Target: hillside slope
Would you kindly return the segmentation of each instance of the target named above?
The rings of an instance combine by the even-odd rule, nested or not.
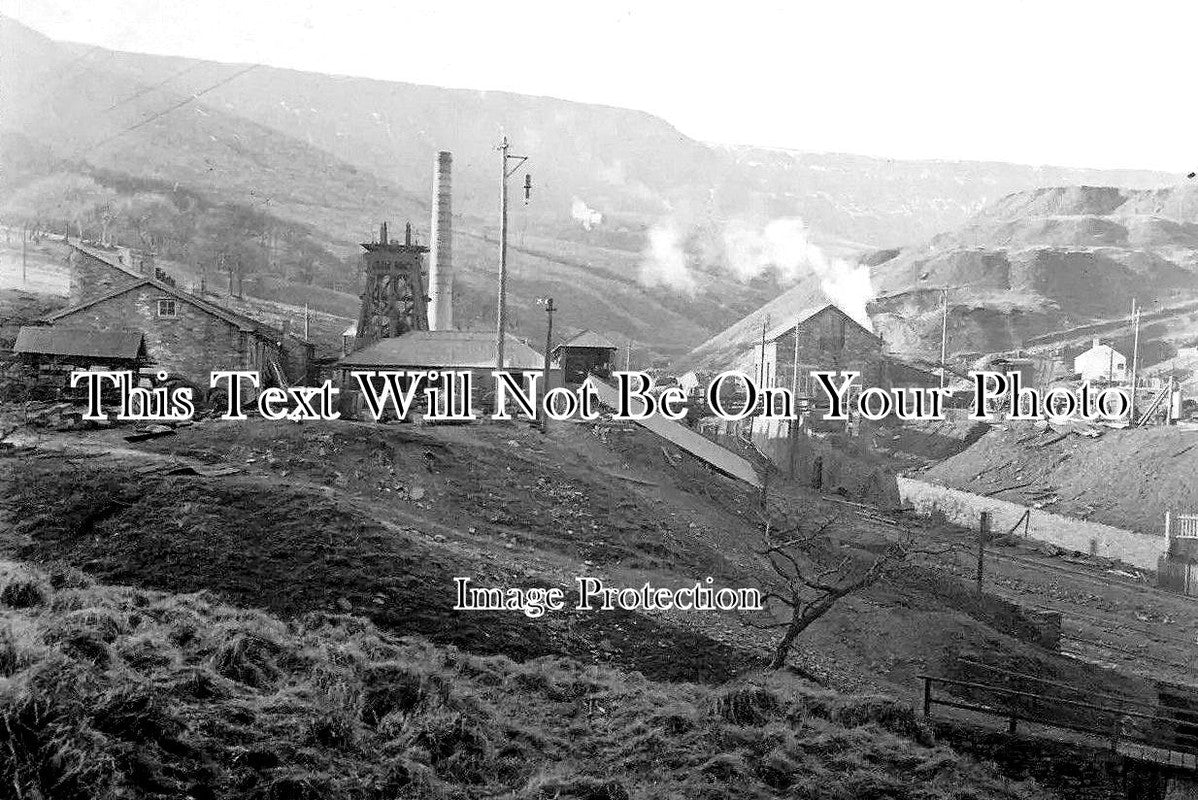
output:
[[[923,476],[934,482],[1019,503],[1039,505],[1047,510],[1147,533],[1161,533],[1166,511],[1198,507],[1198,488],[1191,479],[1198,467],[1198,434],[1174,428],[1159,427],[1136,430],[1106,430],[1100,438],[1062,437],[1050,428],[1036,432],[1027,426],[1008,425],[993,430],[969,448],[927,471]]]
[[[1050,798],[1035,782],[1012,783],[997,771],[934,741],[912,710],[886,698],[841,696],[780,676],[715,687],[649,682],[641,676],[549,657],[518,664],[505,657],[484,657],[389,635],[359,617],[319,613],[288,621],[254,610],[231,607],[202,594],[179,595],[95,584],[80,572],[0,562],[0,618],[4,623],[0,718],[9,734],[0,757],[0,777],[19,797],[182,797],[329,800],[403,797],[438,798],[490,797],[625,800],[671,796],[773,798],[843,786],[848,796],[878,795],[928,798]]]
[[[1161,188],[1175,183],[1180,176],[1140,170],[1098,170],[988,162],[913,160],[902,160],[836,153],[814,153],[754,147],[725,147],[751,183],[753,193],[765,200],[774,198],[786,213],[797,214],[826,234],[881,247],[915,243],[966,222],[974,213],[1012,193],[1043,187],[1079,185],[1099,185],[1141,189]]]
[[[1047,332],[1127,315],[1133,297],[1146,310],[1183,303],[1198,296],[1198,185],[1186,185],[1156,190],[1130,190],[1111,187],[1058,187],[1011,194],[978,213],[969,222],[880,263],[874,270],[874,282],[880,296],[870,305],[871,317],[892,346],[901,351],[930,357],[939,345],[938,329],[941,290],[947,288],[950,308],[948,345],[951,353],[970,354],[1013,349]]]
[[[4,99],[5,178],[10,186],[55,171],[77,171],[104,181],[151,180],[231,203],[310,231],[330,252],[313,277],[322,286],[343,288],[345,265],[382,219],[414,222],[418,236],[427,231],[432,155],[441,148],[454,151],[460,325],[483,328],[493,323],[496,280],[495,143],[505,129],[533,175],[533,198],[512,208],[512,300],[516,333],[538,340],[543,320],[533,299],[552,293],[562,311],[558,323],[565,334],[588,327],[617,340],[634,339],[647,355],[683,353],[789,289],[803,263],[780,269],[768,259],[754,258],[774,221],[804,218],[812,243],[850,258],[870,247],[910,241],[941,220],[954,222],[1004,190],[1076,178],[1126,185],[1164,185],[1170,178],[1161,174],[1042,170],[1008,165],[907,162],[710,146],[690,139],[659,118],[637,111],[498,92],[480,92],[113,51],[53,42],[11,20],[0,19],[0,98]]]

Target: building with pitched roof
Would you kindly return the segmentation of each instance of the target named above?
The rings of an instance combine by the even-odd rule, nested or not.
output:
[[[599,334],[589,330],[584,330],[577,335],[553,348],[551,355],[556,365],[560,368],[565,382],[570,385],[581,384],[591,372],[602,378],[610,377],[613,359],[618,347]]]
[[[822,303],[803,310],[784,323],[766,331],[754,357],[755,376],[760,386],[794,388],[799,396],[811,396],[816,388],[810,374],[814,370],[853,370],[861,373],[860,386],[882,385],[884,377],[884,343],[882,339],[854,320],[833,303]]]
[[[337,362],[336,368],[342,371],[341,386],[347,395],[353,393],[358,384],[349,376],[352,371],[451,371],[471,373],[474,389],[471,403],[474,408],[489,409],[494,393],[495,382],[491,375],[496,366],[496,341],[494,331],[412,330],[397,336],[379,339],[347,355]],[[544,357],[523,341],[508,333],[505,340],[504,367],[528,391],[532,376],[541,376],[544,371]],[[560,372],[550,369],[549,384],[551,388],[560,384]],[[404,379],[400,384],[408,386]]]
[[[306,381],[313,355],[312,344],[240,313],[183,290],[162,278],[152,265],[142,272],[125,258],[78,243],[71,243],[71,306],[44,317],[44,321],[55,327],[90,331],[96,334],[137,332],[142,334],[150,357],[158,368],[207,388],[211,371],[226,369],[257,370],[265,383],[287,384]]]

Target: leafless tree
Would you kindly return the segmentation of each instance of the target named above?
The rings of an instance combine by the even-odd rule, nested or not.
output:
[[[898,539],[889,539],[880,552],[872,556],[845,551],[831,540],[830,533],[841,517],[833,516],[811,523],[801,523],[781,531],[775,529],[773,521],[767,518],[762,525],[762,548],[758,551],[765,559],[774,575],[763,587],[763,598],[768,607],[785,609],[786,619],[771,623],[747,622],[754,627],[783,631],[774,648],[768,668],[779,669],[785,665],[797,639],[809,626],[828,612],[844,597],[867,588],[886,577],[890,571],[913,555],[931,551],[916,546],[912,535],[904,532]]]

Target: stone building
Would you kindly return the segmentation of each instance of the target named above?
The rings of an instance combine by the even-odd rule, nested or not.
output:
[[[808,308],[784,324],[766,332],[764,348],[758,345],[754,361],[754,377],[761,387],[795,387],[798,397],[822,396],[810,375],[812,370],[853,370],[861,373],[860,386],[884,385],[886,375],[883,339],[868,330],[831,303],[825,303]]]
[[[70,264],[70,294],[72,305],[44,318],[53,326],[96,331],[141,331],[155,369],[183,377],[207,388],[211,371],[223,369],[257,370],[265,383],[302,383],[307,380],[314,350],[310,343],[227,308],[187,292],[169,282],[150,264],[137,265],[124,256],[73,243]]]

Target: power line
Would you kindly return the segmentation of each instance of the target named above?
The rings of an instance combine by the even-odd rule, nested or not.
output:
[[[204,95],[255,69],[260,65],[253,64],[223,79],[153,115],[106,138],[77,153],[75,157],[83,157],[100,147],[124,135],[134,131],[190,103]]]
[[[106,113],[119,107],[150,92],[160,88],[176,78],[194,69],[200,65],[200,62],[196,62],[176,72],[160,82],[149,86],[144,86],[133,94],[117,102],[105,109],[100,113]]]

